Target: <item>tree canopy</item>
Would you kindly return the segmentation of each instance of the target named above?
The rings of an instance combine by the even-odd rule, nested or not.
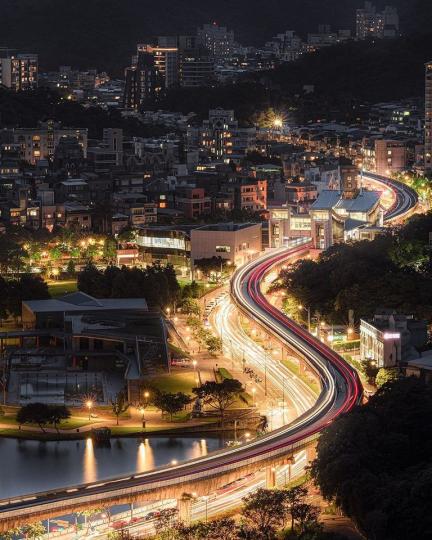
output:
[[[348,244],[336,244],[322,253],[316,261],[307,259],[301,260],[281,272],[279,282],[274,285],[275,289],[286,289],[296,303],[309,307],[312,313],[317,313],[330,322],[347,324],[349,310],[353,309],[356,320],[374,315],[377,307],[388,307],[432,321],[432,284],[428,248],[428,236],[432,219],[432,213],[411,218],[404,227],[386,236],[381,236],[372,241],[365,241]]]
[[[367,537],[379,540],[405,540],[410,537],[419,540],[430,538],[432,533],[432,516],[430,509],[432,486],[432,433],[430,426],[432,415],[432,387],[415,378],[406,378],[387,383],[363,407],[359,407],[352,412],[337,419],[321,436],[318,443],[318,455],[312,466],[312,473],[326,499],[335,501],[345,514],[352,518]]]
[[[78,289],[95,297],[104,298],[145,298],[149,305],[163,309],[179,300],[180,296],[180,289],[173,266],[169,264],[164,266],[156,262],[144,269],[109,266],[103,271],[98,270],[94,264],[88,263],[82,272],[78,273]]]

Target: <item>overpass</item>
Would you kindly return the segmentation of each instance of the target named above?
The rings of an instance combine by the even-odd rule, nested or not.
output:
[[[290,247],[271,252],[239,269],[233,277],[231,285],[231,296],[239,309],[277,339],[298,353],[321,382],[321,393],[313,406],[290,424],[238,447],[225,449],[207,456],[173,466],[161,467],[149,472],[108,479],[98,482],[0,500],[0,531],[8,530],[13,526],[94,507],[107,507],[117,504],[148,500],[176,498],[181,504],[189,499],[183,495],[194,492],[200,495],[205,495],[245,474],[276,465],[287,463],[296,451],[315,444],[321,430],[340,415],[352,409],[362,399],[362,388],[357,372],[336,353],[287,317],[267,301],[261,290],[261,285],[266,276],[290,258],[301,256],[310,249],[309,240],[302,239],[291,243]],[[396,192],[396,202],[386,215],[386,223],[402,217],[415,208],[418,201],[416,193],[405,185],[390,179],[365,172],[365,177],[389,187]]]
[[[16,525],[81,510],[85,508],[106,506],[135,501],[175,498],[181,501],[184,493],[207,494],[242,475],[270,466],[286,463],[296,451],[309,446],[315,442],[320,430],[340,414],[349,410],[361,401],[362,389],[356,372],[334,352],[309,334],[268,303],[260,289],[261,282],[274,266],[292,257],[297,257],[309,250],[309,242],[303,242],[275,253],[271,253],[248,264],[236,273],[232,282],[232,296],[244,313],[248,314],[302,355],[320,379],[322,386],[321,394],[313,407],[290,424],[238,447],[225,449],[207,456],[173,466],[165,466],[149,472],[80,485],[8,499],[0,500],[0,530],[6,530]]]
[[[417,208],[419,200],[418,195],[415,190],[399,181],[388,177],[367,171],[363,171],[362,176],[363,178],[393,191],[395,197],[395,201],[391,208],[385,213],[385,222],[389,224],[399,219],[409,216]]]

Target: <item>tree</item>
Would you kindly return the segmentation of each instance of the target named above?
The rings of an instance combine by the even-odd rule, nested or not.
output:
[[[49,422],[52,423],[57,431],[58,433],[58,425],[62,420],[66,420],[70,418],[71,414],[70,410],[66,406],[62,405],[50,405],[49,408]]]
[[[375,378],[375,383],[378,388],[380,388],[386,384],[390,383],[399,379],[401,375],[398,368],[380,368]]]
[[[165,538],[169,539],[171,537],[171,533],[170,529],[172,529],[178,514],[178,510],[175,508],[167,508],[161,510],[158,515],[155,521],[154,525],[156,533],[161,540]]]
[[[45,432],[43,426],[50,422],[51,417],[51,413],[50,408],[47,404],[41,403],[31,403],[22,407],[18,412],[16,417],[18,424],[34,423],[38,424],[42,431]]]
[[[47,283],[38,275],[24,274],[17,280],[13,280],[8,283],[8,309],[13,315],[18,316],[21,314],[22,306],[22,302],[28,300],[41,300],[48,299],[52,296],[50,296]]]
[[[117,243],[115,239],[111,237],[107,237],[104,242],[103,249],[103,256],[105,260],[111,261],[115,261],[117,256]]]
[[[155,393],[154,401],[154,405],[160,410],[164,413],[169,414],[171,422],[173,418],[173,415],[183,410],[186,405],[191,401],[189,396],[181,392],[173,393],[168,393],[159,391]]]
[[[398,380],[380,388],[367,404],[339,418],[326,428],[318,440],[317,457],[310,470],[325,499],[335,502],[347,516],[351,517],[368,538],[379,540],[404,540],[409,537],[424,540],[429,537],[432,529],[432,517],[429,510],[432,487],[432,434],[429,421],[432,417],[432,387],[413,377]]]
[[[83,292],[98,298],[106,298],[111,296],[111,292],[107,285],[103,272],[99,271],[93,263],[89,262],[85,267],[78,275],[77,286],[79,290]]]
[[[288,511],[291,516],[291,529],[294,530],[295,513],[297,508],[299,504],[302,504],[307,494],[307,489],[301,486],[297,486],[292,488],[285,491],[285,501],[284,503]]]
[[[229,518],[223,518],[205,523],[203,522],[195,523],[189,526],[179,524],[175,529],[176,534],[175,538],[187,540],[235,540],[239,538],[238,534],[239,531],[234,520]]]
[[[261,488],[243,498],[242,517],[243,526],[246,531],[252,532],[253,537],[259,540],[272,540],[275,536],[276,531],[282,527],[286,519],[288,512],[285,502],[285,494],[283,490],[269,490]]]
[[[222,272],[226,269],[228,265],[228,260],[219,256],[217,257],[205,258],[194,261],[194,265],[198,270],[202,271],[203,274],[208,277],[213,273],[218,274]]]
[[[318,522],[318,519],[320,512],[319,508],[310,504],[303,502],[301,502],[294,507],[292,513],[299,534],[299,538],[302,538],[305,533],[310,532],[314,533],[322,529],[321,528]]]
[[[36,523],[26,525],[22,528],[22,532],[24,533],[25,538],[27,538],[31,540],[37,540],[46,533],[46,529],[44,525],[40,522],[36,522]]]
[[[182,312],[188,315],[194,315],[198,317],[199,317],[201,312],[199,305],[197,301],[192,299],[193,298],[186,298],[182,300],[181,306]]]
[[[222,342],[221,338],[211,335],[207,335],[205,341],[206,347],[209,353],[213,355],[222,352]]]
[[[116,394],[115,398],[111,400],[112,411],[116,417],[116,424],[119,425],[119,416],[128,410],[129,406],[129,404],[127,401],[126,396],[124,392],[120,392]]]
[[[74,261],[73,258],[70,258],[68,262],[66,270],[69,275],[74,275],[76,271],[76,266]]]
[[[230,379],[226,378],[221,382],[207,381],[199,387],[193,389],[194,394],[201,399],[202,399],[204,404],[218,410],[223,422],[225,411],[232,405],[233,405],[238,397],[244,390],[241,382],[236,379]]]
[[[0,237],[0,270],[2,274],[7,274],[9,270],[14,271],[20,270],[23,266],[24,261],[23,260],[26,254],[25,250],[18,244],[14,241],[7,236],[9,235],[2,234]]]
[[[0,540],[13,540],[21,533],[22,529],[19,527],[14,527],[2,533],[0,533]]]

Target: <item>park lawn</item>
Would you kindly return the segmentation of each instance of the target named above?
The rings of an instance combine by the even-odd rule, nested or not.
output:
[[[58,429],[69,430],[77,429],[87,425],[90,423],[95,423],[99,421],[97,419],[90,422],[88,418],[72,416],[72,417],[65,421],[63,421],[58,425]],[[0,424],[6,424],[12,426],[17,426],[19,425],[16,420],[15,415],[5,415],[0,417]],[[40,429],[38,424],[26,424],[27,426],[36,428],[39,432]],[[50,428],[54,428],[54,426],[50,424],[47,424],[43,427]]]
[[[186,394],[193,395],[192,389],[199,385],[196,380],[194,371],[180,371],[174,370],[169,374],[165,374],[155,377],[149,381],[150,384],[162,392],[173,393],[182,392]]]
[[[62,281],[60,280],[58,281],[50,281],[48,284],[48,288],[49,292],[52,297],[56,297],[60,296],[77,291],[77,280],[66,280]]]

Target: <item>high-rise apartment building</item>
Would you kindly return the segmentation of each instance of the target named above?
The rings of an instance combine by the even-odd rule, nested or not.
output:
[[[179,53],[177,45],[173,45],[176,38],[167,37],[161,37],[158,41],[159,45],[155,46],[147,44],[138,44],[137,48],[138,54],[141,52],[151,54],[153,57],[155,67],[161,79],[163,88],[167,89],[176,86],[179,81]]]
[[[256,128],[240,128],[232,110],[215,109],[209,111],[209,118],[203,122],[201,127],[195,128],[194,127],[188,128],[187,137],[189,150],[199,149],[208,155],[212,160],[228,162],[232,161],[237,162],[244,158],[248,151],[252,151],[256,149]]]
[[[156,68],[154,58],[151,53],[139,51],[133,59],[132,66],[125,69],[124,108],[138,110],[147,99],[153,99],[156,95],[160,87],[159,75]]]
[[[184,87],[195,87],[204,86],[214,79],[214,61],[208,50],[202,47],[197,48],[182,49],[180,53],[180,84]]]
[[[19,54],[15,55],[0,51],[0,84],[15,91],[23,91],[37,88],[38,82],[38,56],[35,54]]]
[[[425,124],[424,159],[424,163],[425,171],[429,173],[432,172],[432,60],[426,64],[425,81]]]
[[[361,40],[369,38],[392,38],[397,36],[399,31],[399,17],[397,9],[392,6],[386,6],[382,12],[378,12],[372,2],[366,1],[363,8],[356,10],[356,35],[357,39]]]
[[[228,58],[232,55],[234,48],[234,32],[230,31],[225,27],[221,27],[216,23],[211,24],[206,24],[197,30],[198,43],[207,49],[216,60],[223,60]]]

